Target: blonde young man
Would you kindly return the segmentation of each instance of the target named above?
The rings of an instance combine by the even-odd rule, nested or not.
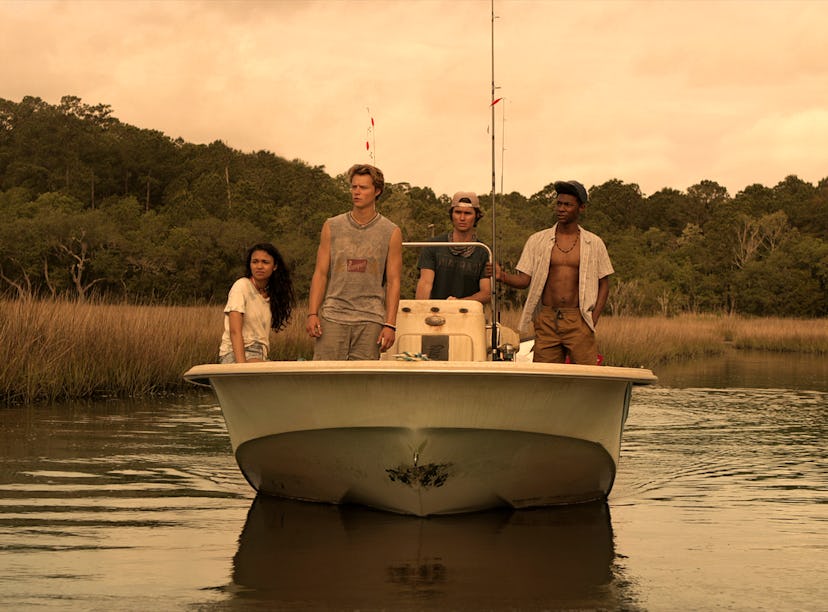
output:
[[[424,247],[421,251],[418,263],[420,274],[415,295],[415,299],[471,299],[486,304],[491,300],[491,284],[490,277],[484,275],[488,254],[484,248],[472,246],[447,246],[445,247]],[[456,192],[453,197],[448,213],[454,228],[447,233],[434,238],[430,241],[451,243],[477,241],[475,229],[482,214],[477,195],[472,192]]]
[[[377,212],[376,202],[384,190],[384,174],[373,165],[357,164],[348,170],[352,207],[349,212],[327,219],[323,226],[309,296],[309,312],[306,324],[306,332],[315,339],[314,360],[373,360],[390,348],[395,340],[397,308],[399,304],[402,263],[402,236],[400,228]]]
[[[557,193],[556,207],[557,223],[550,228],[533,234],[526,243],[514,274],[508,274],[495,265],[495,280],[517,288],[530,287],[520,323],[522,330],[532,321],[535,333],[534,362],[563,363],[568,355],[573,363],[596,366],[598,352],[595,337],[595,326],[605,306],[609,291],[609,276],[614,272],[605,246],[600,237],[582,228],[577,222],[588,201],[588,193],[582,184],[576,181],[558,181],[553,184]]]

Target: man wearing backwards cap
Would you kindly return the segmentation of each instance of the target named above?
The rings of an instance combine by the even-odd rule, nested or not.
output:
[[[563,363],[568,355],[574,364],[596,365],[598,352],[595,337],[595,326],[606,303],[609,290],[609,276],[614,272],[605,246],[601,238],[579,226],[578,221],[588,201],[588,193],[581,183],[572,180],[555,182],[557,223],[551,227],[529,236],[514,274],[505,273],[499,265],[495,266],[495,279],[515,288],[529,288],[520,324],[522,330],[532,321],[535,333],[534,362]]]
[[[485,249],[473,246],[448,246],[446,247],[424,247],[421,251],[418,263],[420,275],[415,294],[416,299],[473,299],[485,304],[491,300],[491,278],[485,274],[485,267],[488,261],[488,255]],[[475,228],[482,215],[477,194],[470,192],[456,192],[453,197],[448,213],[454,228],[446,234],[433,238],[432,241],[447,242],[477,242]]]

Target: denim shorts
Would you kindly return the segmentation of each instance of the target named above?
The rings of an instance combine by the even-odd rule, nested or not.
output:
[[[245,358],[248,362],[253,359],[267,360],[267,356],[264,349],[264,346],[260,344],[245,347]],[[224,364],[236,363],[235,354],[231,351],[230,353],[219,356],[219,363]]]

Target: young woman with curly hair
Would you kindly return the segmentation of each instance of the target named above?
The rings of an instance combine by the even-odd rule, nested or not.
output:
[[[230,289],[224,312],[224,331],[219,352],[219,363],[241,363],[267,360],[269,351],[269,339],[271,330],[278,331],[284,327],[289,320],[295,301],[290,274],[281,255],[274,245],[260,242],[249,249],[246,256],[246,276],[237,280]]]

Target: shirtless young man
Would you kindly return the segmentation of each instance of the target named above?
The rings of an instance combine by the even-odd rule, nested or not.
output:
[[[305,330],[315,341],[314,360],[375,360],[393,345],[395,338],[397,309],[399,304],[402,263],[402,236],[400,228],[377,211],[376,202],[384,188],[384,175],[377,167],[359,163],[348,170],[352,207],[349,212],[327,219],[322,228],[316,263],[309,294],[309,311]]]
[[[519,328],[524,330],[532,321],[535,333],[534,362],[564,363],[568,354],[572,363],[587,365],[596,365],[598,352],[595,337],[595,326],[605,306],[609,291],[609,276],[614,272],[605,246],[601,238],[579,226],[578,221],[588,202],[588,194],[582,184],[576,181],[559,181],[554,184],[557,195],[556,207],[557,223],[552,227],[534,234],[527,240],[514,274],[505,273],[499,265],[495,265],[495,280],[516,288],[529,288]]]

